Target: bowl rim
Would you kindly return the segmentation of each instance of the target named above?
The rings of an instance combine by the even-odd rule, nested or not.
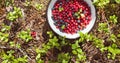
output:
[[[51,11],[52,11],[51,9],[53,8],[54,5],[57,0],[52,0],[49,3],[47,10],[46,10],[47,12],[46,13],[47,13],[47,21],[51,29],[57,34],[64,37],[68,39],[76,39],[76,38],[79,38],[80,36],[79,33],[76,33],[76,34],[67,34],[67,33],[64,33],[60,31],[60,30],[55,27],[55,25],[53,24],[54,21],[52,19],[51,17],[52,17],[52,12]],[[85,29],[81,30],[80,32],[84,33],[85,34],[85,33],[89,33],[92,29],[94,26],[96,22],[96,9],[95,9],[95,6],[93,5],[91,0],[84,0],[87,3],[91,10],[91,17],[92,17],[92,19],[89,24],[87,25]],[[51,6],[51,5],[53,5]],[[88,25],[90,25],[88,26]],[[86,31],[87,30],[87,31]]]

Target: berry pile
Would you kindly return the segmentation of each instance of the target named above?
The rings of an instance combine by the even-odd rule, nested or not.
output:
[[[87,3],[83,0],[57,0],[57,1],[54,5],[52,9],[52,18],[54,22],[54,24],[56,27],[58,29],[62,32],[69,34],[73,34],[78,32],[79,31],[84,29],[88,25],[91,20],[91,10]]]

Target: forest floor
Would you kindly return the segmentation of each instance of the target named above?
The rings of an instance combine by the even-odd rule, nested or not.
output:
[[[12,63],[12,61],[10,58],[16,57],[15,58],[26,56],[27,56],[28,62],[31,63],[40,63],[40,61],[36,59],[38,52],[36,52],[36,49],[39,49],[43,46],[41,45],[48,43],[50,38],[49,35],[47,33],[48,31],[52,31],[52,32],[54,35],[54,36],[58,37],[58,42],[60,42],[59,36],[53,32],[49,25],[47,19],[47,15],[46,13],[48,5],[50,1],[51,0],[35,0],[31,1],[32,3],[28,6],[26,6],[25,1],[26,0],[15,0],[14,2],[14,6],[19,7],[23,10],[24,16],[21,18],[19,18],[12,22],[5,18],[7,17],[8,12],[13,11],[13,6],[12,4],[8,7],[5,6],[5,1],[0,0],[0,30],[5,27],[3,24],[7,25],[11,27],[10,30],[5,31],[4,33],[8,33],[9,34],[7,42],[2,42],[4,41],[0,40],[0,63],[1,63],[6,60]],[[112,4],[107,5],[104,9],[97,7],[96,8],[97,17],[96,22],[93,28],[90,32],[89,34],[91,34],[95,36],[100,39],[104,40],[104,46],[108,46],[112,45],[112,41],[110,41],[108,40],[109,36],[104,32],[100,32],[98,31],[99,25],[99,23],[107,23],[108,19],[109,21],[109,16],[115,15],[118,17],[117,22],[118,20],[117,24],[109,23],[109,27],[111,30],[110,32],[115,35],[118,36],[116,35],[120,34],[120,5],[112,3]],[[93,63],[120,63],[120,54],[116,55],[115,59],[108,59],[107,56],[108,51],[101,52],[99,48],[96,47],[92,41],[85,42],[79,44],[81,48],[85,53],[86,57],[86,61],[82,61],[84,62]],[[71,55],[71,49],[70,45],[64,45],[66,46],[62,46],[61,49],[53,48],[49,49],[46,53],[46,54],[41,57],[42,61],[43,59],[45,63],[49,63],[49,62],[53,63],[57,63],[56,60],[59,63],[60,63],[59,60],[57,60],[58,54],[63,53],[70,53]],[[35,32],[36,34],[36,36],[31,38],[33,39],[28,42],[25,42],[25,41],[17,37],[20,31],[25,30],[26,30],[30,29],[30,33]],[[35,3],[39,3],[43,5],[42,9],[38,10],[35,8],[34,4],[37,4]],[[5,55],[9,54],[7,52],[12,50],[13,52],[14,50],[13,57],[11,56],[7,58],[3,55],[7,54]],[[77,40],[79,40],[79,38],[77,39],[72,40],[68,39],[65,39],[66,42],[68,42],[72,44]],[[120,38],[117,37],[117,41],[119,41],[114,43],[117,44],[118,48],[120,48]],[[71,63],[74,63],[75,61],[74,55],[69,61],[71,61]],[[20,47],[18,49],[15,45],[19,43]],[[5,60],[3,57],[3,56],[6,58]],[[13,42],[11,45],[11,41]],[[1,36],[0,38],[1,40]],[[7,61],[6,63],[8,63]]]

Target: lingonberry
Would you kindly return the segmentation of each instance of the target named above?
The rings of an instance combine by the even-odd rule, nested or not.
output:
[[[34,39],[36,36],[36,32],[34,31],[33,32],[32,30],[31,35]]]
[[[58,29],[62,32],[70,34],[78,33],[77,32],[84,29],[88,25],[91,20],[91,13],[90,8],[87,3],[83,0],[57,0],[57,1],[54,5],[52,9],[52,18],[54,22],[54,24],[56,27]]]

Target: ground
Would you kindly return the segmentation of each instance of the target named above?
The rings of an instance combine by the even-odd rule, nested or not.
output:
[[[5,1],[0,0],[0,30],[1,30],[3,26],[4,28],[3,23],[11,27],[11,29],[10,30],[5,32],[5,33],[9,33],[8,41],[6,42],[0,41],[0,63],[6,59],[3,59],[3,54],[7,54],[7,51],[13,50],[14,52],[13,56],[16,58],[21,57],[27,55],[27,58],[28,62],[26,63],[37,63],[36,55],[37,57],[38,53],[36,51],[36,49],[41,49],[42,45],[48,43],[50,38],[48,34],[47,33],[48,31],[52,31],[52,32],[54,35],[54,36],[58,37],[58,42],[60,42],[59,36],[53,31],[52,30],[49,25],[47,19],[47,13],[46,15],[47,8],[49,4],[50,0],[34,0],[30,2],[34,2],[29,6],[25,6],[25,0],[15,0],[14,2],[14,6],[19,7],[23,10],[23,14],[25,15],[21,18],[16,19],[14,22],[9,21],[11,20],[6,19],[6,17],[9,11],[9,9],[13,8],[11,4],[9,7],[6,7],[5,5]],[[109,20],[109,16],[114,15],[115,15],[118,17],[117,22],[118,20],[117,24],[109,23],[109,27],[111,30],[110,32],[115,35],[117,36],[119,33],[120,35],[120,5],[115,3],[110,3],[110,4],[105,7],[106,8],[102,8],[96,7],[96,9],[97,17],[96,22],[93,28],[89,33],[95,36],[100,39],[104,40],[104,46],[108,46],[112,45],[113,42],[111,41],[109,41],[109,36],[104,32],[100,32],[98,31],[99,25],[99,23],[105,23]],[[108,59],[107,57],[108,51],[101,52],[99,48],[98,48],[94,45],[93,41],[87,41],[83,43],[79,43],[79,44],[81,48],[85,53],[86,57],[86,61],[82,61],[84,62],[93,63],[120,63],[120,57],[119,53],[115,58],[116,59]],[[59,54],[65,52],[63,53],[68,53],[72,54],[71,52],[72,50],[70,45],[64,45],[66,46],[61,46],[61,49],[54,48],[54,47],[48,50],[48,51],[40,58],[46,62],[44,63],[49,63],[49,60],[51,63],[55,63],[57,61],[60,63],[57,59],[58,55]],[[31,38],[33,39],[28,42],[25,42],[25,41],[17,37],[20,31],[24,30],[28,30],[26,29],[30,29],[30,32],[36,32],[36,36]],[[42,9],[38,10],[34,7],[34,3],[38,3],[43,4],[43,5]],[[16,45],[18,43],[20,44],[20,48],[12,47],[10,46],[10,42],[13,41],[14,41]],[[77,40],[79,40],[79,38],[72,40],[68,39],[64,39],[71,44],[72,44]],[[118,48],[120,48],[120,39],[118,36],[117,38],[115,44],[117,44]],[[74,55],[69,61],[71,61],[71,63],[74,63],[75,61]],[[37,62],[39,63],[41,63],[41,62]],[[10,11],[12,11],[11,9]]]

